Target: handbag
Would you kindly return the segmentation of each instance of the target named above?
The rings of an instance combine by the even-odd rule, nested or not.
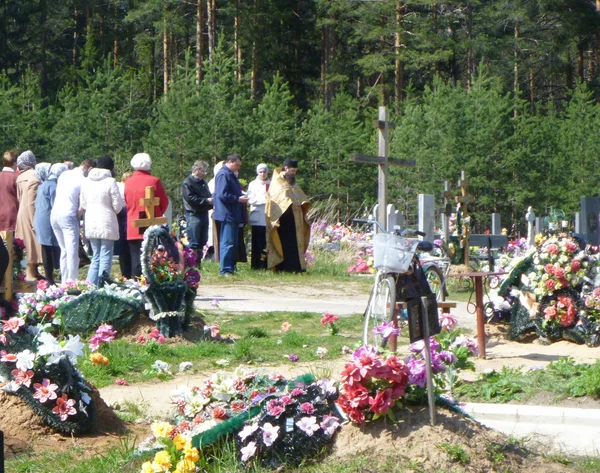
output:
[[[90,259],[85,249],[81,240],[79,240],[78,255],[79,253],[79,268],[81,268],[90,264]]]

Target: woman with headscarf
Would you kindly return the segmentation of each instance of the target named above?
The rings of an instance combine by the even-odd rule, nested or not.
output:
[[[93,254],[87,276],[87,280],[97,286],[102,275],[110,276],[112,261],[114,242],[119,239],[119,231],[117,215],[125,205],[116,182],[112,175],[114,168],[114,160],[109,156],[102,156],[97,161],[97,166],[91,170],[81,188],[80,205],[85,212],[84,228],[86,237],[89,241],[92,248]]]
[[[37,190],[37,195],[35,203],[34,226],[35,232],[42,249],[42,257],[45,277],[49,285],[55,285],[54,274],[54,270],[60,268],[60,247],[57,240],[51,225],[50,219],[51,211],[55,201],[57,182],[59,176],[69,168],[65,164],[58,163],[51,165],[47,174],[41,173],[39,167],[49,163],[41,163],[36,166],[36,174],[40,177],[42,181]]]
[[[262,162],[256,167],[257,178],[249,183],[247,195],[250,208],[248,220],[252,230],[251,243],[251,265],[252,269],[267,269],[266,254],[266,226],[265,211],[267,192],[270,182],[268,175],[268,166]]]
[[[35,172],[36,158],[32,151],[28,150],[19,155],[17,159],[17,167],[20,173],[16,181],[17,187],[17,197],[19,201],[19,207],[16,225],[15,237],[23,240],[25,245],[25,250],[27,258],[26,280],[34,281],[42,277],[37,271],[38,265],[42,264],[42,253],[41,246],[36,237],[33,222],[37,192],[40,181]]]
[[[140,200],[145,198],[146,188],[150,186],[154,187],[154,196],[159,199],[159,203],[155,210],[155,217],[159,217],[163,216],[169,204],[169,200],[162,184],[159,178],[151,175],[150,171],[152,163],[151,157],[146,153],[139,153],[134,155],[130,163],[134,171],[132,176],[125,181],[125,188],[124,192],[127,211],[127,238],[130,249],[132,270],[132,277],[138,277],[142,275],[141,260],[141,246],[146,228],[140,227],[135,227],[133,222],[140,219],[147,218],[145,206],[140,204]]]

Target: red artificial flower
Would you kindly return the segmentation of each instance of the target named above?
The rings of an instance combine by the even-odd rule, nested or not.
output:
[[[231,404],[231,408],[233,412],[240,412],[244,410],[245,408],[246,407],[244,402],[239,400],[237,401],[233,401]]]
[[[575,243],[571,241],[567,241],[565,244],[565,248],[567,252],[572,253],[576,252],[578,248],[576,244]]]
[[[562,279],[564,279],[565,273],[565,269],[561,267],[556,267],[555,270],[554,274],[557,278]]]
[[[56,406],[52,410],[53,413],[59,416],[62,421],[66,421],[69,415],[75,415],[77,412],[74,406],[75,404],[75,400],[67,398],[67,394],[63,393],[61,397],[56,400]]]
[[[575,259],[571,262],[571,271],[574,272],[578,272],[581,267],[581,263],[579,260]]]
[[[546,247],[546,251],[550,254],[553,255],[557,255],[559,252],[559,248],[557,244],[551,243]]]
[[[378,392],[375,398],[369,397],[370,410],[376,414],[387,414],[390,408],[393,403],[392,396],[392,388],[388,388],[383,391]]]
[[[23,385],[29,387],[30,387],[32,379],[35,373],[31,370],[24,371],[22,370],[16,369],[11,371],[12,376],[14,377],[14,381],[19,385]]]
[[[546,264],[544,268],[545,272],[551,275],[555,274],[554,273],[555,268],[554,265],[550,264]]]
[[[39,290],[46,291],[48,287],[48,283],[47,280],[39,280],[37,284],[37,289]]]
[[[213,409],[213,418],[216,419],[220,420],[224,420],[228,417],[226,411],[223,407],[219,406],[218,406]]]
[[[550,290],[550,292],[554,291],[556,284],[555,280],[549,279],[545,281],[545,285],[549,292]]]
[[[321,318],[321,323],[324,325],[328,325],[336,322],[340,319],[337,316],[331,313],[325,313],[322,319]]]
[[[56,384],[52,384],[48,378],[44,378],[41,384],[36,382],[33,386],[36,392],[33,395],[34,398],[39,400],[40,403],[44,403],[49,400],[53,400],[57,398],[56,390],[59,388]]]
[[[44,317],[46,316],[51,317],[55,314],[56,310],[55,307],[49,304],[45,304],[39,312],[40,317]]]
[[[239,392],[243,392],[246,391],[247,388],[245,383],[241,378],[240,380],[239,378],[234,381],[233,386],[234,389]]]
[[[3,362],[16,362],[17,360],[17,355],[15,354],[9,353],[4,350],[0,351],[0,361]]]

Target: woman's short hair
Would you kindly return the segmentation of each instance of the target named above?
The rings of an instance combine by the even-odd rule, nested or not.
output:
[[[191,171],[193,173],[197,170],[201,170],[205,172],[208,170],[208,163],[204,161],[198,160],[197,162],[196,160],[192,166]]]

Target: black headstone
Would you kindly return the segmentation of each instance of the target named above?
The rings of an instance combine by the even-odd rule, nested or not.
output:
[[[593,245],[600,245],[600,228],[599,221],[600,199],[596,197],[582,197],[580,201],[581,205],[580,220],[580,230],[586,240],[587,243]]]

